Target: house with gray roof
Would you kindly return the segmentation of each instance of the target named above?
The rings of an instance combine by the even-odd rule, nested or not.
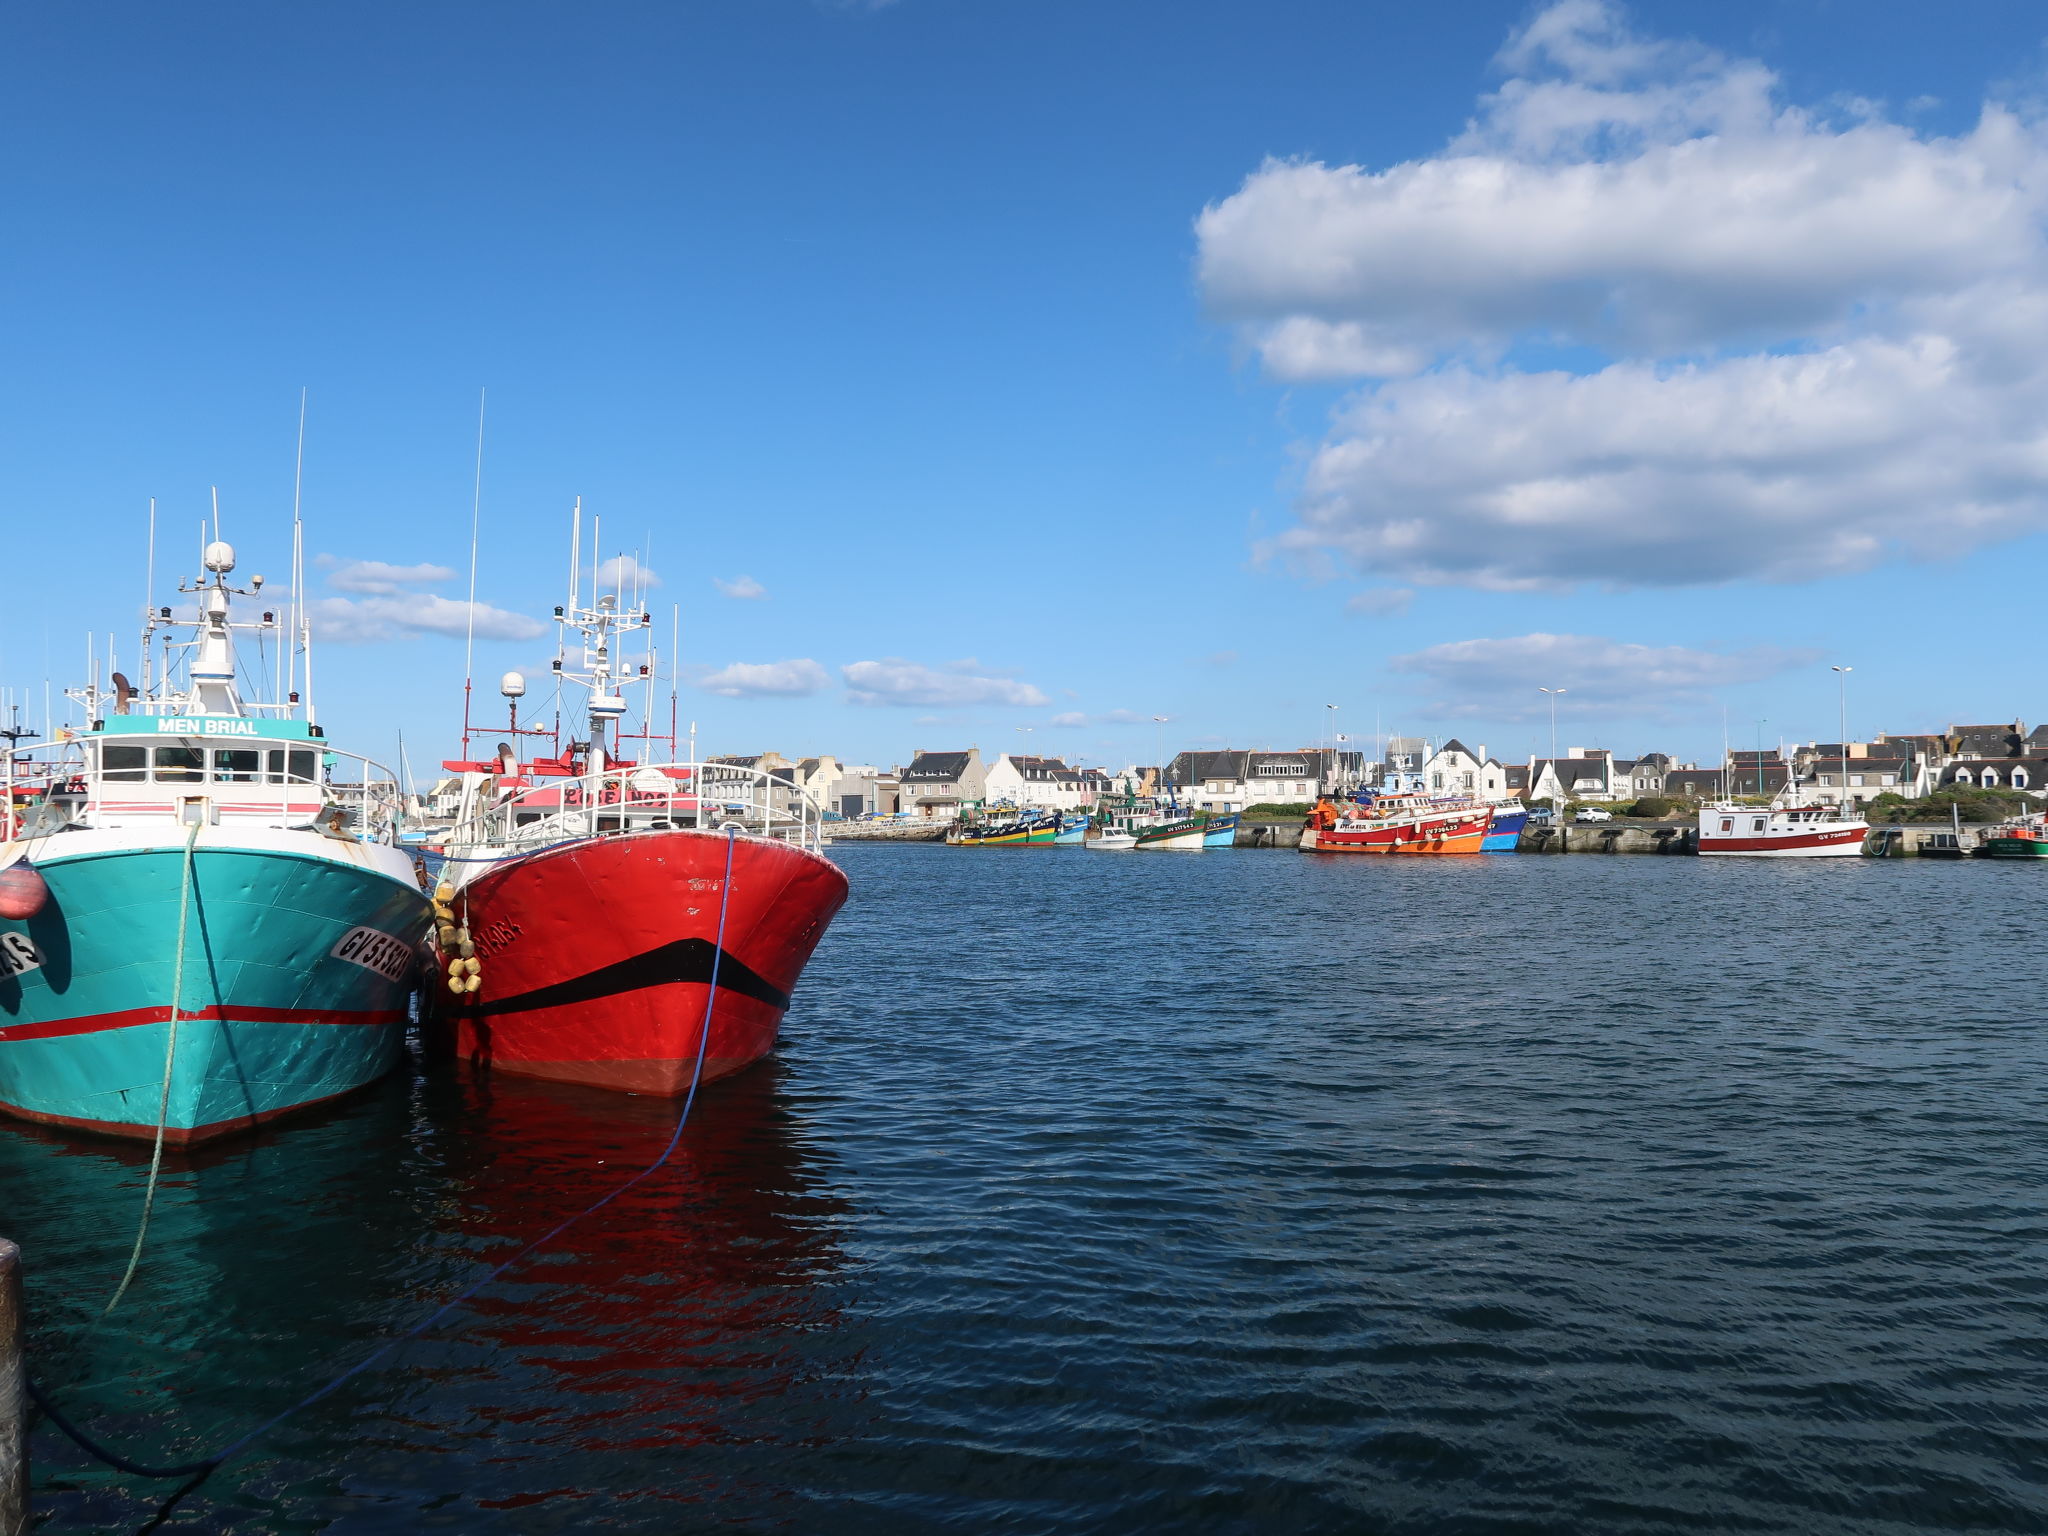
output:
[[[898,774],[901,809],[929,818],[957,819],[963,806],[985,800],[987,771],[976,747],[959,751],[931,751],[916,748],[911,763]]]

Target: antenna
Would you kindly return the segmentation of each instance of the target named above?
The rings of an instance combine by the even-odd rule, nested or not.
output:
[[[148,521],[144,623],[141,648],[142,652],[142,693],[146,699],[151,693],[151,655],[149,642],[153,628],[154,578],[154,561],[156,536],[156,498],[150,497],[148,507]]]
[[[572,536],[568,592],[569,606],[572,610],[580,604],[581,500],[579,495],[575,500],[572,515]]]
[[[473,650],[481,487],[484,447],[486,389],[480,387],[476,454],[475,462],[469,568],[468,605],[466,620],[465,687],[467,693],[473,671]]]
[[[292,522],[292,553],[290,625],[287,642],[286,714],[288,719],[292,693],[296,693],[298,678],[298,660],[305,607],[303,591],[302,513],[303,459],[307,410],[307,390],[302,386],[296,446]]]
[[[215,542],[219,540],[219,518],[218,489],[215,485],[211,488],[212,508],[212,537]]]

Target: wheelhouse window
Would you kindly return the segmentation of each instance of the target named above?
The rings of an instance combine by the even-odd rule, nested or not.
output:
[[[156,782],[197,782],[203,777],[205,750],[197,748],[160,746],[153,748],[153,777]]]
[[[217,782],[236,782],[251,783],[260,781],[263,767],[263,752],[258,749],[212,749],[212,781]]]
[[[309,750],[270,749],[266,753],[265,775],[267,782],[317,783],[316,754]]]
[[[147,778],[148,748],[108,743],[101,746],[100,753],[102,778],[117,782],[141,782]]]
[[[1766,819],[1762,817],[1757,817],[1753,819],[1753,831],[1760,834],[1766,830]]]

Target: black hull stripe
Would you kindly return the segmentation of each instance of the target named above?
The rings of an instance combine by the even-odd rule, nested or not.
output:
[[[624,992],[673,983],[710,983],[714,955],[718,955],[717,979],[720,989],[734,991],[786,1011],[790,994],[778,989],[727,951],[721,955],[714,944],[703,938],[678,940],[575,978],[483,1004],[476,1012],[489,1016],[585,1003]]]

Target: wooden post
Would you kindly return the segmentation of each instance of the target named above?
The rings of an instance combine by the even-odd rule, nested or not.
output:
[[[25,1430],[20,1252],[16,1244],[0,1238],[0,1536],[26,1536],[28,1529],[28,1460]]]

